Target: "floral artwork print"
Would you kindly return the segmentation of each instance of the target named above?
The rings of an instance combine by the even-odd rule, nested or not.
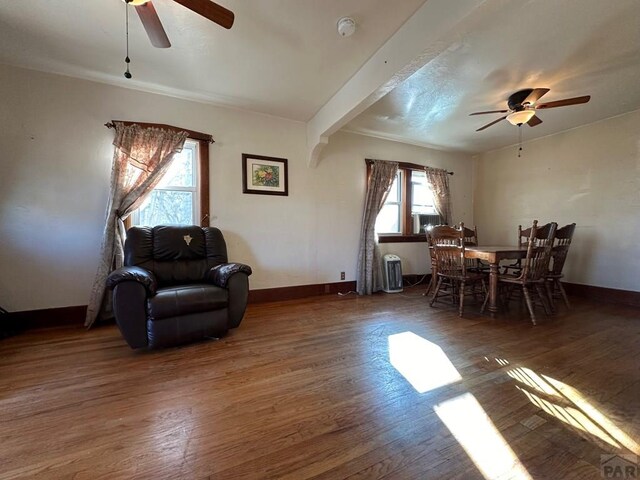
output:
[[[284,158],[271,157],[242,153],[242,177],[243,193],[269,195],[277,195],[288,196],[288,160]]]
[[[269,187],[278,187],[280,184],[280,177],[279,173],[280,168],[277,166],[254,164],[252,170],[253,170],[252,181],[252,186]]]

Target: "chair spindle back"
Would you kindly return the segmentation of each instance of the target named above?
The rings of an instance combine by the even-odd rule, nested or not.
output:
[[[438,273],[449,277],[466,276],[466,265],[464,257],[464,227],[462,223],[460,228],[457,228],[445,225],[440,225],[433,228],[430,233],[431,234],[432,250],[435,257]]]
[[[538,226],[535,231],[534,235],[535,245],[538,246],[543,246],[547,242],[550,230],[554,224],[557,229],[557,223],[551,222],[542,226]],[[518,246],[521,248],[527,246],[531,237],[532,230],[533,226],[523,230],[521,224],[518,227]]]
[[[553,257],[552,267],[550,273],[553,275],[561,275],[568,252],[576,226],[576,223],[572,223],[560,228],[556,230],[554,245],[552,249],[552,259]]]
[[[531,227],[525,231],[529,231],[529,237],[527,245],[527,252],[519,278],[526,281],[537,281],[543,278],[548,272],[549,265],[555,234],[557,227],[557,223],[553,222],[538,228],[536,219]]]

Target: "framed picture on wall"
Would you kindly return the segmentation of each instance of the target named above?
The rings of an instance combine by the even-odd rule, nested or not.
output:
[[[255,194],[278,195],[288,196],[288,174],[287,159],[249,154],[242,154],[243,184],[243,193]]]

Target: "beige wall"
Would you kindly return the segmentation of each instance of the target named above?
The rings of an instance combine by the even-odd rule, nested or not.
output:
[[[331,137],[329,145],[323,150],[323,160],[318,168],[319,172],[327,172],[344,165],[340,177],[333,181],[335,191],[349,196],[341,204],[340,211],[331,214],[344,220],[336,224],[327,219],[326,226],[329,232],[336,231],[349,232],[349,242],[341,248],[331,245],[331,250],[344,257],[344,261],[357,256],[361,221],[366,186],[363,174],[364,158],[399,161],[420,164],[454,171],[454,175],[450,178],[454,222],[473,223],[472,200],[472,158],[465,154],[447,152],[415,146],[359,135],[339,132]],[[430,263],[425,243],[380,244],[382,254],[391,253],[398,255],[402,260],[403,274],[422,274],[430,272]],[[335,195],[331,186],[332,181],[327,181],[327,196]],[[352,261],[348,277],[355,278],[355,265]],[[323,242],[324,248],[331,244],[328,242]],[[357,228],[353,228],[354,218]]]
[[[0,306],[13,311],[86,304],[97,264],[110,176],[113,132],[102,125],[113,118],[170,124],[213,134],[216,142],[211,149],[211,223],[224,231],[232,260],[245,262],[253,266],[252,289],[339,281],[339,271],[345,271],[347,280],[355,279],[357,247],[364,196],[364,156],[430,164],[456,170],[452,186],[464,196],[454,206],[455,213],[467,220],[471,215],[471,160],[465,157],[349,134],[338,134],[331,138],[319,167],[310,170],[306,163],[306,131],[303,123],[64,77],[0,65],[0,180]],[[289,160],[289,197],[241,194],[241,153],[283,157]],[[384,247],[404,257],[407,272],[425,272],[426,255],[420,245]]]
[[[535,218],[541,222],[556,221],[560,225],[576,222],[577,226],[572,247],[565,268],[566,280],[575,283],[635,291],[640,291],[640,257],[637,253],[638,238],[640,234],[640,110],[527,143],[525,143],[522,158],[517,158],[516,147],[485,153],[475,160],[474,216],[479,229],[480,242],[487,244],[512,244],[516,242],[518,224],[529,225]]]
[[[306,166],[306,131],[302,123],[59,76],[0,66],[0,195],[0,305],[12,311],[86,304],[97,262],[108,190],[113,134],[102,125],[112,118],[172,124],[213,134],[216,142],[211,149],[211,193],[212,223],[225,231],[231,258],[254,266],[251,285],[253,289],[339,281],[339,271],[345,271],[347,280],[355,279],[356,259],[364,194],[364,157],[422,163],[455,171],[452,180],[454,220],[478,225],[482,243],[513,243],[518,223],[529,224],[533,218],[578,223],[575,243],[567,267],[568,281],[638,291],[639,257],[634,255],[635,241],[626,238],[640,233],[640,111],[525,144],[524,157],[517,159],[514,148],[484,154],[475,161],[475,183],[469,157],[346,133],[332,135],[318,168],[311,169]],[[290,196],[284,197],[241,194],[241,152],[289,158]],[[404,273],[423,273],[429,270],[425,244],[384,244],[381,250],[402,256]],[[472,184],[476,190],[472,207]],[[535,188],[543,193],[534,197]]]

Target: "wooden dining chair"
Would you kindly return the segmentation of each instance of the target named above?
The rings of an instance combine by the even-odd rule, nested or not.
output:
[[[474,226],[473,229],[464,226],[464,223],[460,223],[463,233],[465,246],[478,246],[479,244],[477,226]],[[469,271],[479,273],[488,273],[490,269],[490,266],[479,259],[465,259],[466,264]]]
[[[464,242],[466,246],[478,246],[477,226],[472,229],[464,226],[464,222],[459,225],[462,230]]]
[[[430,233],[436,263],[437,275],[437,283],[430,303],[430,307],[441,297],[450,297],[454,303],[457,298],[459,305],[459,316],[463,317],[464,309],[464,297],[469,294],[478,295],[474,288],[480,283],[484,299],[483,308],[487,300],[487,290],[483,274],[468,271],[466,265],[465,258],[464,223],[458,228],[447,226],[435,226]]]
[[[550,222],[537,228],[535,231],[535,244],[538,245],[547,241],[547,238],[552,225],[553,224],[558,225],[554,222]],[[522,225],[518,225],[518,247],[522,248],[527,246],[532,232],[532,226],[523,230]],[[512,264],[502,266],[504,274],[508,274],[509,270],[513,270],[514,275],[520,273],[522,266],[522,259],[518,259]]]
[[[426,232],[427,243],[429,252],[431,267],[431,276],[430,281],[424,294],[425,296],[429,294],[429,292],[434,290],[437,282],[437,268],[434,249],[433,248],[433,241],[430,233],[432,228],[429,228]]]
[[[552,266],[549,270],[546,276],[546,284],[548,291],[549,298],[553,301],[556,288],[558,289],[568,310],[570,306],[568,298],[560,280],[563,276],[563,269],[574,232],[576,227],[576,223],[572,223],[560,228],[556,230],[554,244],[551,252],[552,262]]]
[[[435,254],[435,251],[433,247],[433,237],[431,236],[431,232],[435,227],[448,226],[446,225],[437,225],[434,227],[429,227],[426,231],[426,235],[430,258],[431,266],[431,278],[424,295],[427,295],[436,288],[437,280],[437,266]]]
[[[512,274],[502,274],[498,276],[498,282],[508,287],[515,287],[520,286],[525,299],[532,323],[536,326],[536,318],[532,298],[532,287],[534,288],[546,314],[552,314],[551,300],[547,296],[548,291],[545,287],[546,277],[549,271],[549,266],[557,224],[552,222],[539,228],[535,219],[532,226],[529,230],[529,236],[526,257],[522,260],[520,272]],[[503,292],[506,297],[505,305],[508,302],[513,288],[503,288]]]

